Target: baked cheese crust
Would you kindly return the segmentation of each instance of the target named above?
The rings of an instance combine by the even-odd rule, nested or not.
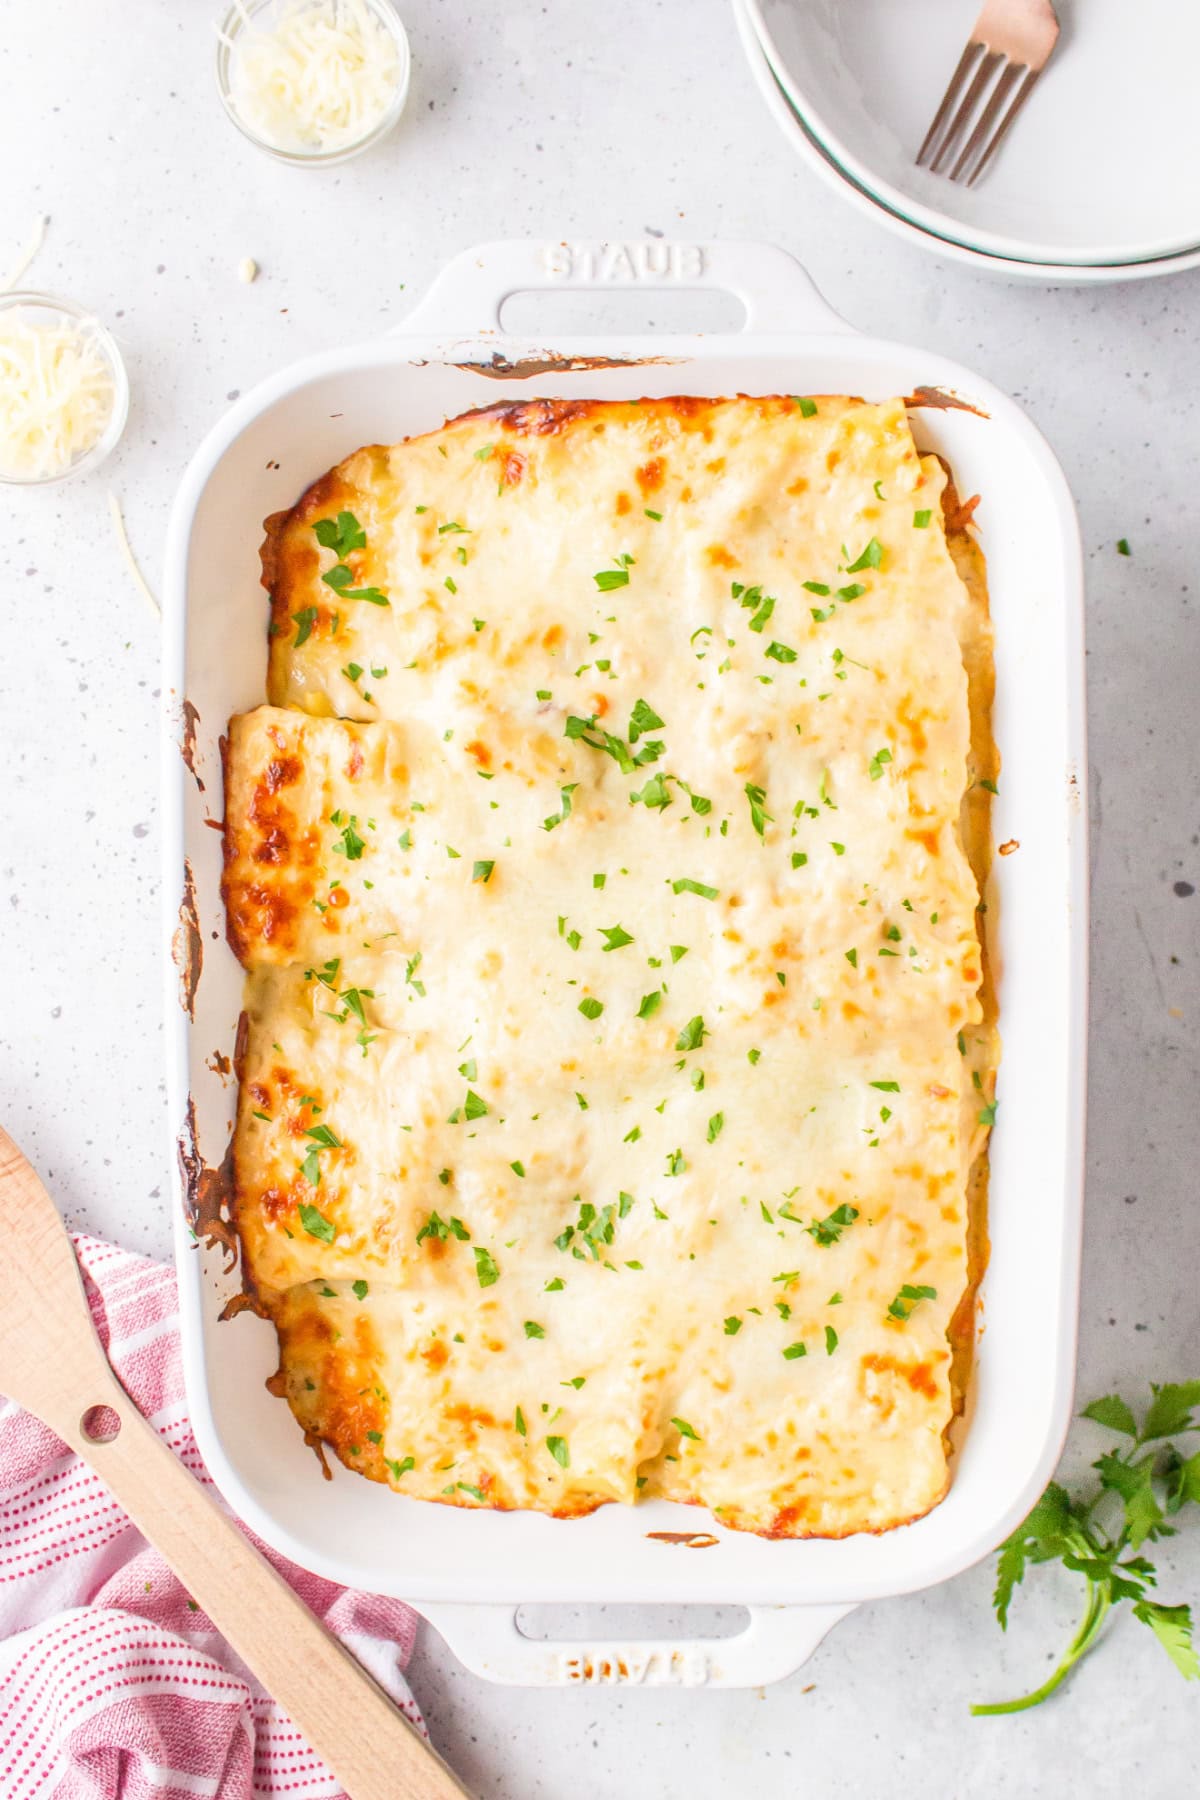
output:
[[[281,1338],[280,1386],[302,1426],[353,1468],[421,1499],[570,1515],[654,1495],[707,1505],[724,1524],[787,1537],[883,1530],[926,1512],[946,1490],[954,1344],[970,1340],[970,1205],[990,1120],[994,1054],[976,912],[988,818],[990,645],[979,557],[960,527],[948,548],[942,467],[916,452],[903,403],[772,397],[623,403],[534,401],[465,416],[420,439],[358,451],[269,524],[263,571],[273,607],[268,705],[231,721],[227,761],[225,887],[231,944],[249,972],[234,1153],[235,1208],[247,1282]]]

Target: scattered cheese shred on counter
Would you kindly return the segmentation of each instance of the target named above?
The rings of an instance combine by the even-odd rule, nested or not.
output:
[[[29,240],[14,266],[0,287],[0,291],[8,291],[16,288],[40,251],[44,241],[48,218],[44,215],[38,217]]]
[[[0,315],[0,475],[29,481],[62,475],[99,441],[110,421],[114,402],[114,382],[109,362],[89,322],[64,319],[34,323],[15,308]]]
[[[110,513],[122,558],[137,587],[157,618],[161,618],[161,609],[158,601],[145,579],[131,547],[122,509],[117,494],[110,489],[107,496]]]
[[[401,59],[395,38],[363,0],[280,0],[266,29],[243,13],[243,29],[227,42],[230,52],[230,98],[238,116],[252,134],[282,152],[337,152],[366,136],[389,110],[402,75]]]

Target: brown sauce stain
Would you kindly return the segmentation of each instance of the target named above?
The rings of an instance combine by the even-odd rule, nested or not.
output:
[[[985,419],[991,415],[949,391],[934,385],[918,385],[909,396],[903,398],[902,403],[907,409],[927,408],[938,410],[963,410]]]
[[[235,1267],[238,1259],[238,1242],[232,1221],[230,1208],[234,1190],[232,1141],[220,1165],[214,1168],[202,1161],[197,1142],[194,1098],[189,1096],[184,1126],[176,1142],[181,1176],[185,1216],[193,1235],[211,1249],[220,1248],[225,1252],[227,1272]]]
[[[645,1534],[648,1539],[695,1548],[705,1549],[718,1546],[720,1540],[713,1534],[701,1531],[684,1532],[656,1531]]]
[[[504,380],[524,380],[548,374],[616,368],[629,368],[655,364],[671,364],[679,359],[660,357],[565,356],[547,351],[513,360],[496,351],[487,362],[464,362],[451,365],[466,372]]]
[[[196,738],[200,717],[196,708],[191,701],[185,698],[182,707],[183,728],[180,746],[183,761],[195,781],[200,792],[205,792],[205,784],[196,767]]]
[[[189,1018],[194,1020],[195,996],[202,970],[203,948],[198,919],[194,879],[190,861],[184,860],[184,885],[179,914],[179,923],[172,939],[172,959],[179,975],[180,987],[180,1003]]]

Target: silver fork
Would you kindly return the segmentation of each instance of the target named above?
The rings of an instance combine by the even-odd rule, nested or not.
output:
[[[917,166],[927,165],[938,174],[957,149],[982,103],[982,110],[948,173],[949,179],[973,185],[982,175],[1031,93],[1057,42],[1060,28],[1051,0],[986,0],[916,159]]]

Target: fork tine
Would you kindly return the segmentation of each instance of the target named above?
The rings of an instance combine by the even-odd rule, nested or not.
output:
[[[997,117],[1021,71],[1018,65],[1008,62],[1001,72],[976,125],[950,173],[950,180],[957,182],[974,159],[981,146],[987,146]]]
[[[972,63],[983,46],[976,41],[970,41],[966,46],[922,144],[916,160],[917,166],[923,166],[928,154],[939,137],[943,126],[953,109]]]
[[[968,179],[966,186],[972,186],[979,180],[1013,123],[1039,78],[1041,71],[1028,70],[1006,114]]]
[[[963,132],[967,128],[982,94],[999,64],[1004,60],[1002,52],[987,51],[981,61],[965,96],[958,109],[940,148],[930,164],[931,172],[938,173],[946,160],[955,150]]]

